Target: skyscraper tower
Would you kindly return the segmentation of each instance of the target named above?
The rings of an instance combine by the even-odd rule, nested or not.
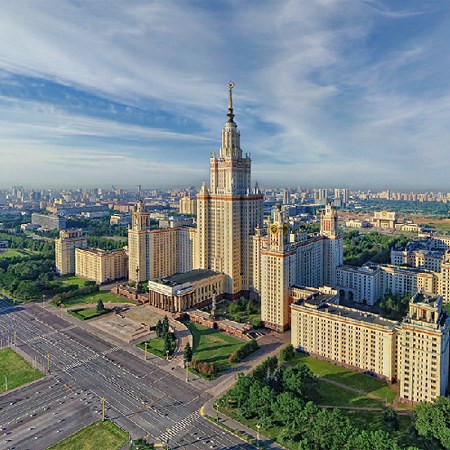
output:
[[[148,232],[150,229],[150,214],[145,211],[142,201],[141,200],[137,206],[137,210],[132,215],[132,227],[128,230],[129,272],[129,277],[130,281],[141,282],[148,280],[150,277],[150,241]]]
[[[210,185],[208,189],[204,183],[197,197],[197,231],[198,237],[197,266],[201,268],[208,268],[226,274],[226,294],[230,297],[238,297],[242,291],[250,290],[251,283],[251,253],[250,249],[251,237],[254,233],[255,228],[263,225],[263,196],[257,187],[251,190],[251,161],[250,154],[243,155],[240,145],[240,133],[234,120],[232,90],[235,84],[231,82],[227,84],[229,89],[228,104],[228,119],[222,131],[222,140],[219,155],[212,153],[210,157]]]
[[[327,238],[324,242],[324,255],[323,280],[324,284],[331,286],[336,286],[336,267],[343,264],[343,238],[338,227],[338,215],[336,210],[330,204],[327,204],[324,212],[322,212],[320,223],[320,234]]]

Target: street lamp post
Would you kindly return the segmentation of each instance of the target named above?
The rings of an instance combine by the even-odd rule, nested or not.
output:
[[[259,446],[260,434],[259,435],[260,425],[258,424],[256,425],[257,431],[257,446]]]
[[[166,450],[169,450],[169,437],[167,437],[166,440]]]
[[[47,371],[50,372],[50,365],[51,357],[50,353],[47,353]]]
[[[5,375],[5,393],[8,389],[8,384],[7,375]]]
[[[190,362],[186,361],[186,382],[189,382],[189,363]]]
[[[169,358],[169,350],[166,350],[166,359],[168,362]]]
[[[219,406],[217,402],[215,405],[217,418],[217,422],[219,422]]]
[[[106,400],[103,396],[101,399],[102,405],[102,421],[105,421],[105,404]]]

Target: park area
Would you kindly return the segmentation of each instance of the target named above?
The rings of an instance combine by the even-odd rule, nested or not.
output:
[[[414,442],[418,449],[438,449],[429,445],[430,441],[418,435],[411,412],[406,409],[396,411],[385,406],[384,401],[393,402],[396,394],[387,383],[360,373],[354,372],[325,361],[296,353],[291,350],[288,358],[283,355],[281,362],[275,358],[268,358],[249,375],[238,377],[236,385],[219,400],[219,409],[226,415],[255,430],[259,428],[264,436],[278,442],[288,449],[298,449],[300,440],[308,441],[310,446],[300,448],[323,448],[312,446],[317,436],[324,435],[322,442],[337,440],[336,433],[340,423],[353,438],[364,431],[366,441],[362,447],[379,433],[385,433],[386,448],[405,449]],[[314,420],[318,428],[314,431],[310,428],[301,429],[305,420]],[[294,417],[298,417],[298,423],[293,427]]]
[[[0,250],[0,259],[7,258],[20,258],[25,257],[33,253],[29,251],[20,249],[16,249],[10,248],[12,249]]]
[[[48,450],[97,450],[101,449],[118,450],[122,448],[129,440],[127,433],[118,427],[112,422],[108,420],[106,421],[98,421],[56,444],[48,448]]]
[[[43,376],[41,372],[33,367],[19,355],[10,348],[6,348],[1,350],[0,351],[0,393],[16,388],[20,386],[38,379]]]
[[[187,322],[186,324],[193,337],[193,359],[203,362],[214,363],[218,372],[222,372],[230,368],[232,364],[227,360],[232,354],[243,346],[245,342],[218,330],[208,328],[193,322]]]

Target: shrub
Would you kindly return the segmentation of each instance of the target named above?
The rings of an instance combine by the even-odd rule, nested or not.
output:
[[[200,361],[193,359],[190,364],[190,367],[194,370],[203,375],[207,376],[211,376],[217,373],[217,368],[214,362]]]
[[[258,350],[259,346],[255,339],[252,339],[244,344],[243,346],[234,352],[229,356],[228,361],[231,363],[238,363],[257,350]]]

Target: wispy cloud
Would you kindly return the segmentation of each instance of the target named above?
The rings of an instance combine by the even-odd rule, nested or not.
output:
[[[218,151],[226,101],[225,82],[234,78],[237,118],[245,151],[253,152],[255,177],[263,184],[398,186],[411,187],[418,184],[449,189],[445,158],[449,139],[450,99],[449,75],[450,59],[447,24],[450,6],[443,2],[428,4],[420,2],[402,3],[402,7],[387,1],[313,0],[308,1],[216,2],[146,1],[112,2],[104,0],[82,3],[65,0],[49,0],[37,3],[17,0],[3,4],[0,19],[0,157],[11,169],[1,177],[3,185],[14,182],[39,167],[42,179],[55,180],[55,164],[64,176],[61,180],[92,184],[99,181],[98,168],[107,169],[100,179],[151,185],[200,182],[206,176],[208,151]],[[23,159],[12,158],[10,148]],[[75,162],[75,154],[81,155],[82,161]],[[24,157],[29,171],[23,171]]]

